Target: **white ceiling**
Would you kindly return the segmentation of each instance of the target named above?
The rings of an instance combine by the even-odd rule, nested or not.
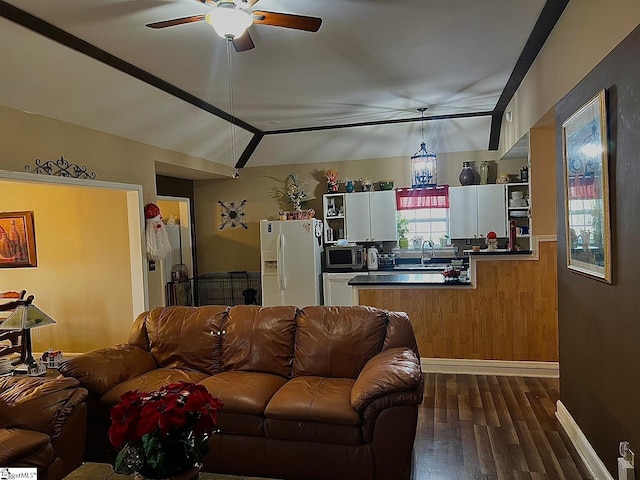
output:
[[[232,52],[233,89],[236,117],[266,134],[246,165],[251,166],[402,156],[417,152],[420,141],[420,121],[271,135],[270,131],[419,118],[418,107],[427,106],[426,117],[492,112],[544,6],[545,0],[401,0],[260,0],[255,9],[320,17],[324,20],[317,34],[264,25],[254,25],[248,29],[257,48],[241,53]],[[235,163],[230,147],[230,124],[215,115],[103,63],[0,16],[0,104],[70,122],[227,165]],[[194,0],[11,0],[0,3],[0,15],[9,3],[138,68],[214,107],[229,112],[228,71],[225,41],[217,36],[205,21],[158,30],[145,27],[146,23],[207,12],[213,7]],[[491,116],[425,121],[425,135],[429,149],[439,153],[488,149]],[[236,127],[237,158],[254,134]],[[185,172],[185,177],[193,178],[198,172]]]

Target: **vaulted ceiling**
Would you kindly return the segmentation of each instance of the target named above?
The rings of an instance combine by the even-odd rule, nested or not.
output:
[[[314,33],[254,23],[248,30],[256,48],[239,53],[232,49],[229,66],[226,44],[205,21],[156,30],[144,26],[148,23],[209,12],[216,5],[193,0],[77,0],[9,0],[0,2],[0,104],[55,118],[226,165],[253,166],[403,156],[417,151],[421,137],[420,107],[427,107],[424,125],[428,148],[436,152],[449,152],[497,149],[501,116],[509,99],[569,0],[452,0],[262,0],[250,8],[322,18],[322,26]],[[229,72],[232,79],[234,129],[230,123]]]

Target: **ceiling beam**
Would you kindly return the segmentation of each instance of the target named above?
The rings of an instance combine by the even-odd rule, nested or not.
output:
[[[547,0],[524,47],[493,111],[488,150],[498,150],[503,116],[506,108],[532,65],[568,3],[570,0]]]
[[[368,126],[384,125],[417,122],[422,121],[467,118],[484,116],[488,116],[492,115],[493,111],[482,111],[480,112],[473,112],[456,114],[442,115],[436,115],[425,117],[415,117],[403,119],[396,119],[354,123],[330,125],[305,127],[266,131],[263,133],[266,135],[272,135],[307,132],[340,129]]]

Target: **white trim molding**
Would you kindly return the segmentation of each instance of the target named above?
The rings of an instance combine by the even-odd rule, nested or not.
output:
[[[609,472],[597,454],[580,428],[562,402],[558,399],[557,405],[556,417],[580,456],[589,471],[593,480],[614,480],[614,478]]]
[[[589,442],[587,438],[562,402],[558,399],[556,413],[556,417],[586,466],[593,480],[614,480],[602,461]]]
[[[460,359],[436,358],[421,358],[421,367],[424,372],[435,373],[455,373],[464,374],[518,376],[537,377],[559,378],[559,362],[512,361],[492,360]]]

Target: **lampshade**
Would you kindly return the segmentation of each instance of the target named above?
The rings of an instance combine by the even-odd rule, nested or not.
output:
[[[213,28],[220,37],[233,39],[242,36],[248,27],[252,25],[253,20],[250,14],[238,8],[231,2],[227,3],[221,3],[205,16],[206,20]]]
[[[16,308],[7,319],[0,324],[0,329],[7,330],[18,330],[38,328],[40,327],[57,323],[55,320],[34,305],[30,304],[31,305],[21,305]]]

